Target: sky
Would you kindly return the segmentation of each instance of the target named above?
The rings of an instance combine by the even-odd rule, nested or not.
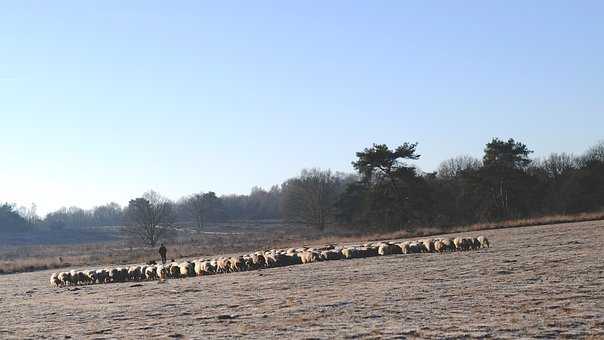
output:
[[[249,193],[252,186],[271,187],[311,167],[351,172],[355,153],[376,142],[392,146],[417,141],[420,159],[414,163],[424,171],[434,171],[442,160],[464,154],[481,157],[485,144],[494,137],[514,138],[527,144],[537,158],[553,152],[581,153],[604,137],[604,1],[173,1],[23,1],[0,1],[0,200],[28,206],[35,202],[41,215],[66,205],[87,208],[113,201],[123,205],[151,188],[172,199],[209,189],[220,194]]]

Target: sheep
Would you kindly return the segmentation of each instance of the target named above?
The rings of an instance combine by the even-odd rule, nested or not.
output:
[[[378,247],[378,254],[384,256],[394,254],[399,254],[402,252],[401,248],[392,244],[386,243],[381,243]],[[368,248],[364,248],[367,249],[368,251]]]
[[[252,254],[252,260],[253,264],[256,269],[262,268],[266,266],[266,261],[264,255],[260,253],[254,253],[256,254]]]
[[[398,246],[402,254],[409,254],[409,242],[407,241],[405,242],[404,242],[396,244],[397,248]]]
[[[179,278],[181,274],[180,271],[180,267],[177,265],[173,263],[171,263],[164,269],[166,269],[166,273],[167,277],[172,278]]]
[[[450,239],[441,239],[439,240],[443,243],[444,249],[443,247],[443,251],[447,251],[451,252],[455,250],[455,247],[452,240]]]
[[[295,263],[300,265],[301,261],[301,260],[298,255],[287,256],[286,254],[285,254],[278,253],[274,255],[275,262],[275,266],[278,267],[287,266]]]
[[[470,238],[462,238],[462,250],[466,251],[469,250],[473,249],[473,240]]]
[[[188,276],[191,277],[191,276],[195,276],[195,269],[194,271],[195,265],[192,263],[187,261],[187,262],[180,263],[178,266],[179,268],[180,278],[184,278]]]
[[[422,250],[422,252],[428,253],[430,252],[434,252],[434,241],[430,239],[419,240],[418,242]]]
[[[85,273],[87,283],[91,284],[95,284],[97,281],[96,271],[92,270],[90,270]]]
[[[98,283],[105,283],[109,282],[109,273],[107,270],[103,269],[99,269],[95,271],[95,275]]]
[[[481,245],[479,241],[477,240],[478,239],[473,237],[470,239],[472,243],[471,248],[474,250],[480,249]]]
[[[445,251],[446,247],[444,242],[440,240],[436,240],[434,243],[434,247],[435,251],[439,253],[443,253]]]
[[[238,256],[240,257],[231,257],[228,259],[230,271],[234,272],[245,271],[246,269],[244,261],[242,256]]]
[[[248,254],[243,256],[243,265],[246,271],[247,270],[252,270],[257,269],[253,261],[252,256]]]
[[[478,242],[480,243],[480,247],[483,248],[490,248],[489,240],[484,236],[481,235],[477,237]]]
[[[52,273],[50,279],[50,285],[53,286],[58,287],[62,285],[62,282],[60,278],[59,277],[59,273]]]
[[[230,264],[227,258],[220,258],[216,260],[216,272],[219,273],[225,273],[229,272],[230,268]]]
[[[275,267],[276,265],[276,260],[273,253],[268,252],[263,255],[263,256],[265,259],[265,266],[268,268]]]
[[[200,276],[213,274],[215,270],[212,266],[210,261],[202,261],[200,262],[196,262],[194,268],[196,275]]]
[[[124,267],[122,269],[121,267],[120,277],[122,282],[124,282],[128,281],[128,268]]]
[[[364,253],[361,249],[357,248],[350,247],[346,247],[341,250],[342,255],[347,259],[360,258],[364,257],[368,252],[366,248]]]
[[[151,265],[147,267],[145,272],[145,276],[147,280],[154,280],[158,279],[157,265]]]
[[[423,252],[422,251],[422,248],[419,243],[415,242],[410,242],[408,245],[408,254],[419,253]]]
[[[136,266],[132,266],[128,268],[127,276],[129,281],[140,281],[141,279],[141,267]]]
[[[68,272],[60,272],[57,276],[58,281],[60,281],[60,285],[63,286],[65,286],[72,283],[71,274]]]
[[[321,260],[320,255],[320,254],[314,251],[306,251],[301,253],[300,252],[300,257],[302,264],[312,263],[313,262],[317,262]]]
[[[170,273],[170,268],[173,268],[173,266],[172,266],[158,265],[156,269],[157,275],[160,283],[165,282],[168,277],[169,271]],[[174,267],[179,268],[175,266],[174,266]]]
[[[454,244],[455,250],[459,251],[463,250],[463,246],[462,243],[463,239],[461,237],[457,237],[453,239],[452,242]]]
[[[295,253],[293,254],[277,254],[277,260],[280,261],[280,266],[286,266],[293,265],[302,264],[301,253]]]
[[[338,250],[334,250],[336,249],[332,250],[327,250],[321,251],[320,256],[322,260],[339,260],[343,258],[343,257],[342,253]]]

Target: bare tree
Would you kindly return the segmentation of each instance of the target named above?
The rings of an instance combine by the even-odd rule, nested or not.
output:
[[[195,194],[183,200],[183,206],[187,213],[195,221],[195,225],[199,228],[203,228],[207,222],[208,218],[216,215],[220,205],[220,198],[218,198],[214,192],[210,192],[206,193]]]
[[[140,241],[146,245],[153,247],[157,244],[159,240],[165,237],[167,233],[167,228],[174,219],[173,206],[171,202],[154,191],[149,191],[139,198],[130,200],[129,204],[125,211],[125,220],[126,226],[124,230],[128,235]]]
[[[604,140],[601,140],[593,146],[588,149],[585,153],[583,157],[583,163],[588,164],[586,163],[595,162],[604,162]]]
[[[283,184],[283,201],[282,206],[284,215],[287,220],[294,222],[300,222],[323,230],[333,217],[335,201],[344,188],[344,182],[342,174],[333,175],[331,171],[323,171],[319,169],[312,169],[310,170],[303,170],[300,177],[294,178],[287,181]]]
[[[437,173],[440,178],[453,178],[458,176],[464,171],[470,170],[474,170],[478,169],[482,165],[480,160],[471,156],[465,155],[461,155],[441,162],[438,168]]]
[[[576,167],[577,161],[576,157],[574,155],[565,153],[558,154],[553,152],[550,156],[541,162],[541,166],[549,178],[556,179],[566,174],[570,171]]]

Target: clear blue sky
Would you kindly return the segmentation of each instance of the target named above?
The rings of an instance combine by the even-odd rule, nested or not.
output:
[[[3,153],[0,168],[0,200],[26,205],[36,202],[41,212],[73,204],[87,208],[113,200],[121,204],[151,188],[173,199],[195,192],[212,190],[222,194],[248,192],[253,185],[269,187],[297,174],[305,166],[350,171],[354,153],[375,142],[393,146],[405,141],[419,142],[420,168],[433,171],[441,160],[464,153],[480,157],[485,143],[495,136],[523,140],[539,157],[554,151],[580,153],[604,136],[604,1],[100,1],[4,1],[0,3],[0,144]]]

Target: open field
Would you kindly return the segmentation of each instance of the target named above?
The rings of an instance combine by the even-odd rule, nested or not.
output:
[[[604,221],[587,222],[481,231],[491,240],[491,249],[445,254],[417,254],[334,261],[170,281],[164,284],[155,282],[121,283],[63,288],[49,288],[49,271],[0,276],[0,338],[140,338],[156,337],[173,338],[222,338],[236,336],[255,338],[356,338],[399,338],[486,337],[509,338],[604,338]]]

